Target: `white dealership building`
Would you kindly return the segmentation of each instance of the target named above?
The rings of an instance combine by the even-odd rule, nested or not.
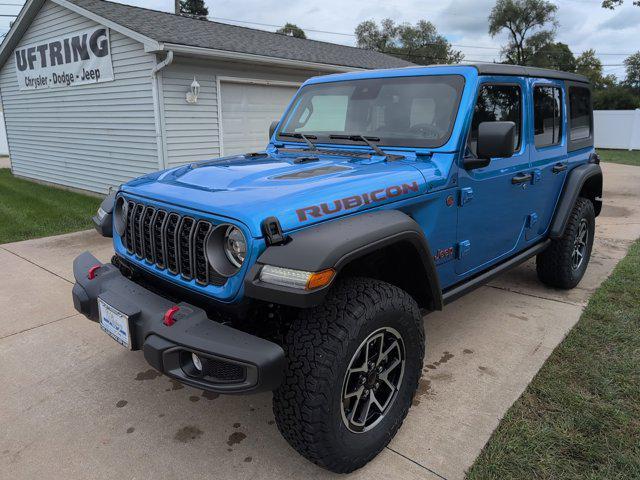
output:
[[[28,0],[0,47],[0,92],[13,173],[20,176],[100,193],[141,174],[185,163],[214,157],[263,149],[266,143],[269,123],[280,116],[298,86],[310,76],[351,70],[408,66],[408,62],[379,53],[331,43],[300,39],[254,29],[200,20],[99,0]]]

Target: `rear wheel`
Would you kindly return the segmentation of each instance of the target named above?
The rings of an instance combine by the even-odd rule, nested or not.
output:
[[[537,273],[540,280],[549,286],[566,289],[574,288],[583,277],[589,262],[595,233],[595,215],[593,203],[586,198],[578,197],[562,237],[552,241],[551,245],[543,252],[538,255],[536,261]]]
[[[341,282],[335,286],[321,306],[303,311],[293,322],[284,343],[288,364],[283,384],[274,393],[274,413],[278,427],[285,438],[298,452],[313,462],[335,472],[347,473],[361,467],[377,455],[392,439],[406,416],[420,377],[424,352],[424,334],[422,318],[416,303],[405,291],[384,282],[361,278],[352,278]]]

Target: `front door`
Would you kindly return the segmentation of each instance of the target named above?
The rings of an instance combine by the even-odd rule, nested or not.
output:
[[[459,177],[460,197],[457,234],[458,248],[457,275],[466,275],[475,273],[516,252],[523,240],[525,224],[530,213],[529,194],[531,173],[529,157],[530,151],[527,139],[528,112],[527,80],[510,77],[488,77],[481,80],[465,155],[475,156],[479,123],[487,121],[513,121],[517,128],[515,154],[509,158],[493,158],[487,167],[468,171],[461,168]]]

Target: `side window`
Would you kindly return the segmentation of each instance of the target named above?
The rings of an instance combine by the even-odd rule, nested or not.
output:
[[[546,86],[536,86],[533,93],[534,103],[534,138],[536,147],[543,147],[560,144],[562,135],[562,126],[561,89],[556,87]]]
[[[468,145],[468,149],[475,155],[477,154],[477,148],[478,128],[480,123],[490,121],[513,121],[516,125],[516,130],[515,147],[516,151],[520,149],[522,122],[522,97],[521,90],[518,86],[512,85],[483,85],[480,89],[474,112]]]
[[[591,103],[591,94],[589,88],[579,87],[570,87],[569,92],[569,96],[570,140],[573,141],[586,139],[590,138],[592,134]]]

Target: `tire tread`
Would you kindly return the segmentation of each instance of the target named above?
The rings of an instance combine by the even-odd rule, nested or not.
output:
[[[401,308],[417,323],[418,341],[421,348],[420,364],[424,355],[424,330],[419,309],[414,299],[404,291],[385,282],[364,278],[350,278],[336,284],[322,305],[302,312],[293,322],[285,337],[284,346],[288,365],[283,383],[274,393],[273,409],[278,428],[289,444],[310,461],[335,472],[346,473],[361,467],[376,456],[393,437],[401,425],[409,409],[410,401],[385,434],[385,440],[377,450],[366,452],[359,456],[347,456],[337,448],[331,437],[331,432],[327,423],[330,419],[329,404],[336,399],[327,398],[331,382],[338,375],[337,366],[361,325],[367,320],[372,312],[387,308]],[[409,379],[411,395],[416,391],[420,374]]]

